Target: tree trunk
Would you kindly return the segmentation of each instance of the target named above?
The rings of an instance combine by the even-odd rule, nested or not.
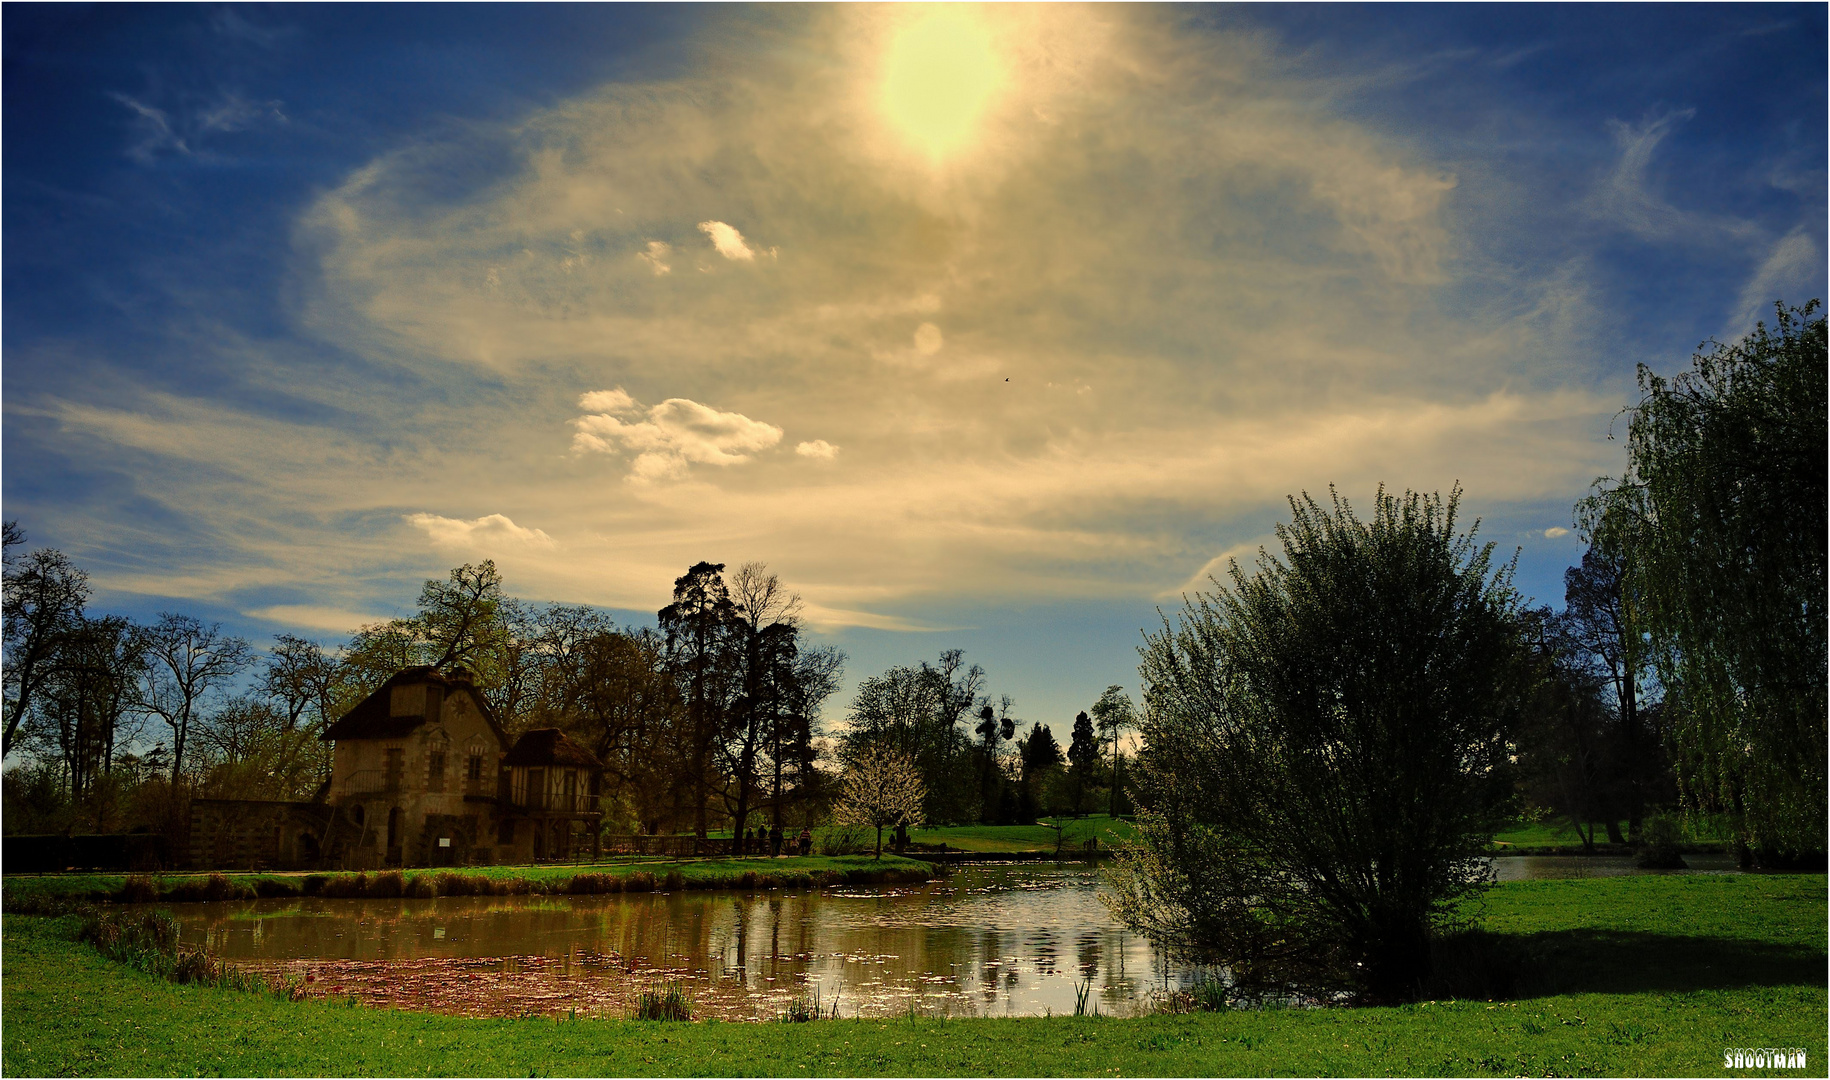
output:
[[[876,850],[873,858],[880,859],[882,847],[882,834],[883,828],[879,824],[876,829]]]

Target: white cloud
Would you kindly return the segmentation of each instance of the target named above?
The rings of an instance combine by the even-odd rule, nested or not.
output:
[[[682,477],[692,463],[725,466],[747,463],[756,453],[776,445],[784,434],[780,427],[682,398],[672,398],[646,410],[645,421],[620,420],[614,413],[641,415],[642,407],[619,388],[588,393],[580,397],[581,408],[597,410],[571,421],[576,430],[572,446],[578,451],[634,453],[629,480],[655,481]]]
[[[385,616],[363,614],[358,612],[316,605],[274,605],[266,607],[246,610],[241,613],[249,617],[268,620],[287,626],[330,632],[341,635],[353,633],[358,627],[386,620]]]
[[[601,87],[501,127],[469,126],[395,148],[323,196],[300,225],[299,272],[305,326],[381,369],[405,367],[437,394],[352,395],[327,413],[372,411],[347,426],[253,420],[230,409],[62,416],[92,428],[116,457],[151,451],[207,465],[185,471],[183,506],[215,506],[220,535],[263,538],[253,576],[308,558],[327,573],[398,566],[402,498],[463,476],[466,506],[511,507],[566,543],[521,549],[511,573],[523,595],[654,609],[681,568],[700,558],[766,561],[809,600],[854,621],[913,595],[1155,596],[1210,560],[1214,536],[1250,537],[1298,490],[1466,486],[1471,514],[1506,501],[1579,497],[1595,475],[1618,473],[1619,446],[1603,437],[1620,395],[1593,379],[1594,342],[1568,300],[1539,304],[1547,283],[1510,266],[1463,285],[1473,170],[1340,114],[1332,85],[1305,82],[1259,38],[1200,31],[1150,8],[984,8],[1014,66],[1009,99],[986,112],[984,138],[939,169],[891,139],[867,89],[889,8],[798,8],[780,17],[805,50],[734,49],[679,80]],[[714,206],[795,251],[764,274],[692,271],[769,255],[709,209]],[[443,161],[509,163],[461,198],[430,182]],[[472,521],[427,516],[415,526],[455,547],[490,535]],[[601,453],[620,456],[633,483],[604,492]],[[282,533],[265,523],[304,515],[319,523]],[[629,387],[677,395],[650,407]],[[846,468],[808,467],[843,450]],[[784,428],[824,438],[784,445]]]
[[[551,549],[557,545],[543,530],[520,527],[503,514],[492,514],[469,520],[457,519],[421,512],[405,516],[403,520],[425,532],[435,546],[456,549],[523,551],[530,549]]]
[[[174,130],[170,117],[165,111],[120,93],[113,93],[113,97],[133,113],[138,136],[137,140],[127,151],[129,156],[143,163],[151,163],[162,151],[169,150],[186,154],[190,153],[190,148],[183,137]]]
[[[609,390],[587,392],[579,397],[578,406],[589,413],[617,413],[621,414],[638,413],[642,411],[642,406],[620,387]]]
[[[698,224],[699,230],[707,234],[719,254],[730,260],[739,261],[752,261],[756,254],[746,243],[740,232],[732,226],[720,221],[703,221]]]
[[[1560,538],[1569,535],[1570,530],[1566,528],[1557,526],[1547,528],[1543,532],[1543,536],[1550,539]]]
[[[1810,230],[1800,227],[1777,242],[1740,295],[1736,322],[1724,336],[1731,340],[1750,331],[1757,320],[1773,318],[1772,304],[1779,299],[1794,305],[1801,304],[1813,278],[1823,271],[1823,261]]]
[[[640,257],[650,265],[655,276],[664,276],[671,273],[672,268],[668,261],[672,250],[671,245],[663,241],[648,241],[645,250],[639,253]]]

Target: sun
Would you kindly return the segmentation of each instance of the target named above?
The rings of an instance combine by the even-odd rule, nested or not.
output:
[[[989,33],[964,11],[946,10],[933,13],[902,29],[893,40],[887,59],[882,101],[889,118],[934,158],[941,158],[960,148],[971,138],[988,101],[1004,77]]]

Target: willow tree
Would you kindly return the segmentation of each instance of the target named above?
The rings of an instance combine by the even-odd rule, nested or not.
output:
[[[1195,596],[1142,649],[1145,700],[1134,780],[1139,802],[1139,840],[1121,853],[1108,902],[1124,921],[1187,960],[1227,966],[1241,989],[1347,993],[1368,1001],[1408,1000],[1427,983],[1432,939],[1452,923],[1457,905],[1489,880],[1481,854],[1508,787],[1508,734],[1527,681],[1510,564],[1495,566],[1489,546],[1456,529],[1458,494],[1392,496],[1380,489],[1371,520],[1362,522],[1337,494],[1330,510],[1305,497],[1291,500],[1293,520],[1277,529],[1283,559],[1261,552],[1253,575],[1231,564],[1228,584]]]
[[[1646,645],[1666,695],[1669,733],[1685,798],[1696,807],[1731,812],[1751,853],[1767,863],[1822,862],[1826,848],[1826,576],[1826,329],[1815,300],[1799,309],[1776,305],[1776,320],[1733,344],[1709,343],[1693,356],[1691,368],[1667,380],[1640,366],[1641,401],[1629,411],[1629,464],[1622,478],[1598,480],[1595,493],[1578,506],[1578,523],[1597,545],[1623,563],[1635,602],[1627,612],[1630,628]]]

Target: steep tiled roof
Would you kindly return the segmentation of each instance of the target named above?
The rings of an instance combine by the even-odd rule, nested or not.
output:
[[[448,677],[427,666],[405,668],[397,673],[328,727],[320,737],[324,741],[364,739],[393,739],[407,736],[427,722],[426,715],[391,716],[391,691],[397,686],[420,683],[441,688],[440,701],[454,693],[469,693],[487,724],[496,735],[500,745],[507,746],[509,740],[480,694],[475,691],[467,676]]]
[[[505,757],[503,763],[510,766],[546,766],[559,765],[598,769],[604,765],[587,749],[556,728],[530,730],[519,739]]]

